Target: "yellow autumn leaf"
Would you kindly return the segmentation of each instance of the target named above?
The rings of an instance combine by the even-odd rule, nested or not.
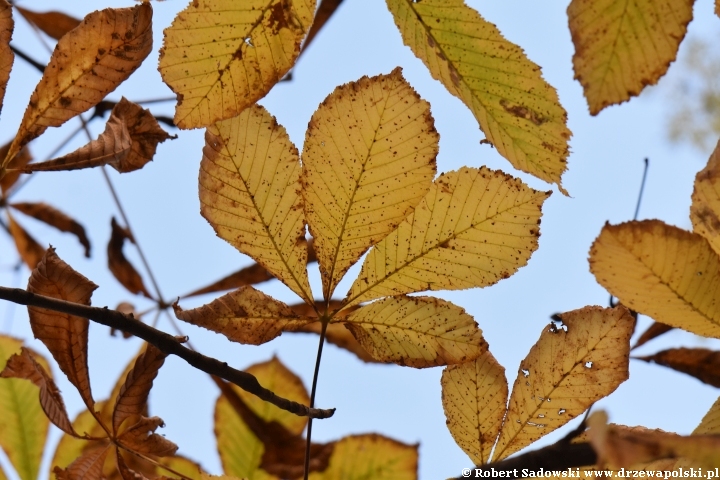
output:
[[[716,253],[720,254],[720,141],[708,160],[707,166],[696,175],[690,211],[690,217],[695,232],[706,238]]]
[[[525,447],[568,422],[582,413],[597,400],[611,394],[629,375],[629,340],[634,330],[635,320],[626,308],[619,306],[613,309],[597,307],[587,307],[560,315],[564,326],[558,328],[553,324],[543,330],[540,338],[521,363],[509,402],[507,414],[493,456],[494,461],[500,460]]]
[[[194,309],[182,310],[176,303],[174,307],[176,317],[181,320],[225,335],[229,340],[246,344],[259,345],[267,342],[280,335],[283,330],[294,330],[317,319],[313,318],[303,318],[298,316],[285,304],[250,286],[244,286],[239,289],[222,296],[208,304]]]
[[[569,25],[575,49],[573,64],[576,78],[582,84],[591,114],[596,115],[607,106],[621,103],[640,93],[645,86],[655,84],[666,72],[671,62],[675,60],[680,42],[685,36],[688,24],[692,18],[693,0],[573,0],[568,8]]]
[[[408,216],[428,191],[436,172],[435,162],[440,142],[430,112],[430,107],[403,78],[400,67],[391,73],[358,80],[339,87],[321,104],[310,120],[302,156],[303,170],[302,179],[307,219],[320,267],[324,297],[329,298],[346,271],[374,244],[383,238]]]
[[[652,317],[654,320],[704,336],[720,338],[720,302],[717,294],[720,290],[720,259],[703,237],[654,220],[628,222],[618,225],[605,225],[590,249],[590,269],[599,283],[629,308]]]
[[[475,320],[462,309],[446,301],[430,297],[419,297],[400,296],[386,298],[363,307],[357,310],[342,320],[366,351],[376,360],[419,368],[456,364],[471,361],[487,350],[487,345]]]
[[[0,378],[0,437],[0,445],[15,469],[21,480],[36,480],[39,476],[39,469],[48,430],[49,422],[38,401],[38,387],[29,381],[17,378]],[[6,362],[13,354],[20,353],[22,341],[5,335],[0,335],[0,371],[5,368]],[[38,361],[49,371],[49,366],[45,360],[38,357]]]
[[[12,6],[5,0],[0,0],[0,110],[1,112],[7,85],[14,60],[14,54],[10,47],[10,43],[14,28],[14,23],[12,15]]]
[[[213,227],[218,235],[242,252],[250,256],[284,283],[308,303],[313,302],[306,269],[308,255],[305,239],[305,221],[303,211],[303,200],[300,194],[300,165],[297,151],[283,127],[261,106],[253,105],[238,116],[212,125],[207,128],[199,177],[201,213]]]
[[[243,2],[232,0],[195,0],[176,16],[171,26],[165,30],[163,46],[160,52],[159,70],[165,83],[177,94],[178,100],[174,122],[181,128],[187,129],[208,126],[218,121],[234,117],[261,98],[290,70],[299,54],[301,41],[309,29],[315,10],[315,0],[251,0]]]
[[[215,414],[215,433],[217,440],[217,447],[225,474],[242,478],[246,477],[253,480],[267,480],[277,478],[260,469],[264,448],[262,443],[233,408],[225,397],[221,396],[216,403]],[[246,371],[254,375],[262,385],[278,395],[303,404],[309,404],[309,396],[301,380],[284,366],[276,357],[272,360],[251,366]],[[307,422],[307,418],[293,415],[255,397],[233,386],[236,392],[254,413],[267,422],[276,421],[292,433],[299,434],[303,431]]]
[[[720,397],[714,403],[698,425],[692,433],[695,435],[716,434],[720,434]]]
[[[90,13],[79,26],[60,39],[38,85],[32,95],[18,131],[2,164],[2,170],[28,142],[42,134],[49,127],[56,127],[79,114],[93,107],[135,71],[152,49],[152,7],[148,2],[130,8],[107,9]]]
[[[401,33],[404,42],[425,64],[434,78],[442,82],[449,92],[463,101],[473,113],[490,143],[517,168],[548,182],[556,183],[562,192],[561,176],[566,169],[566,159],[569,154],[568,141],[572,132],[566,127],[567,114],[559,102],[556,91],[541,76],[539,67],[528,59],[520,47],[506,40],[494,25],[484,20],[476,11],[465,5],[464,0],[387,0],[387,4]]]
[[[381,297],[428,290],[453,290],[487,286],[508,277],[525,264],[537,246],[542,203],[552,193],[533,190],[517,179],[498,171],[465,167],[457,171],[446,173],[437,178],[428,193],[410,216],[368,253],[359,276],[352,285],[346,300],[347,306]]]
[[[489,459],[491,450],[498,436],[506,410],[508,395],[508,385],[505,375],[505,369],[499,365],[490,352],[486,351],[473,362],[450,366],[444,370],[441,379],[443,408],[447,421],[448,428],[455,441],[476,465],[485,464]]]
[[[335,444],[328,468],[322,472],[314,472],[309,475],[309,480],[362,480],[366,479],[381,480],[416,480],[418,464],[418,445],[408,445],[377,434],[345,436]]]

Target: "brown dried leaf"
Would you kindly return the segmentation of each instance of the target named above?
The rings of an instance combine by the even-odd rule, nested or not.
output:
[[[120,434],[117,438],[119,442],[130,450],[141,453],[162,457],[174,455],[177,450],[178,446],[161,435],[153,433],[159,427],[163,427],[164,423],[160,417],[147,417],[141,416],[135,424],[130,426]]]
[[[152,8],[148,2],[130,8],[106,9],[90,13],[79,26],[60,39],[38,85],[33,93],[17,134],[6,157],[0,166],[3,170],[24,145],[41,134],[50,126],[58,126],[77,115],[93,107],[135,71],[152,49],[152,32],[151,28]]]
[[[92,408],[94,402],[92,398],[88,368],[88,320],[77,316],[29,306],[28,310],[32,329],[34,336],[43,342],[69,380],[78,390],[88,408]],[[73,269],[56,255],[54,248],[50,247],[41,261],[31,274],[27,290],[33,293],[84,305],[90,305],[90,298],[97,285]]]
[[[33,160],[33,158],[28,147],[26,145],[8,165],[8,169],[4,177],[0,178],[0,189],[4,198],[6,198],[9,190],[17,181],[23,172],[26,165]],[[0,158],[5,158],[10,146],[10,142],[0,147]]]
[[[641,334],[632,348],[633,349],[637,348],[651,340],[669,331],[674,329],[674,327],[661,323],[655,322]]]
[[[25,202],[9,204],[11,207],[25,214],[56,228],[61,231],[74,234],[85,249],[85,256],[90,258],[90,251],[91,247],[84,228],[82,225],[64,213],[45,203],[36,203]]]
[[[53,470],[57,480],[99,480],[103,479],[102,472],[106,457],[110,450],[110,443],[102,442],[88,449],[65,469],[56,466]]]
[[[19,254],[24,263],[25,263],[31,271],[40,261],[45,253],[45,249],[21,226],[20,226],[8,212],[9,224],[9,228]]]
[[[40,163],[32,164],[25,168],[26,172],[43,171],[60,171],[81,169],[109,165],[122,174],[140,169],[152,159],[156,151],[157,144],[176,136],[171,136],[160,127],[155,117],[147,110],[134,103],[127,100],[123,97],[114,107],[103,133],[95,140],[73,152],[59,158]]]
[[[14,59],[14,55],[10,47],[10,43],[14,27],[14,22],[12,16],[12,6],[5,0],[0,0],[0,110],[1,112],[6,89]]]
[[[76,437],[81,437],[72,427],[60,392],[53,380],[44,368],[37,362],[29,349],[22,347],[21,352],[10,357],[4,369],[0,374],[1,378],[21,378],[29,380],[39,387],[39,398],[41,407],[52,423],[65,432]]]
[[[108,263],[108,267],[117,280],[128,290],[134,294],[141,293],[147,297],[152,298],[146,288],[140,275],[132,264],[128,261],[123,252],[123,246],[126,238],[134,243],[134,240],[128,230],[119,226],[114,217],[111,220],[112,234],[107,249]]]
[[[146,476],[130,468],[121,454],[120,450],[116,448],[115,451],[115,457],[116,461],[117,469],[120,475],[123,480],[148,480]]]
[[[674,348],[661,351],[649,356],[633,357],[647,362],[653,362],[692,376],[705,383],[720,389],[720,351],[714,351],[702,348]]]
[[[77,27],[81,21],[64,13],[58,11],[38,12],[34,12],[18,6],[15,7],[26,20],[38,28],[53,39],[58,40],[71,30]]]

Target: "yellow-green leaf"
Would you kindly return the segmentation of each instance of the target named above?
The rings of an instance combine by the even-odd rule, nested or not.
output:
[[[210,222],[217,234],[241,251],[253,258],[306,301],[312,303],[313,299],[307,276],[307,253],[302,197],[300,193],[300,165],[297,151],[283,127],[262,106],[254,105],[232,119],[216,123],[207,129],[199,177],[201,213]]]
[[[720,254],[720,141],[712,154],[705,168],[696,175],[690,211],[690,216],[695,232],[706,238],[716,253]]]
[[[411,213],[429,189],[436,172],[435,159],[438,152],[439,137],[435,129],[429,106],[402,77],[401,68],[396,68],[392,73],[369,78],[365,77],[337,88],[319,107],[310,121],[302,154],[303,170],[302,181],[306,215],[319,263],[325,298],[330,298],[336,286],[348,269],[373,245],[383,238]]]
[[[49,421],[43,411],[38,400],[38,387],[29,381],[16,378],[0,378],[0,445],[15,469],[21,480],[34,480],[38,478],[39,469],[49,425]],[[12,355],[20,352],[23,341],[4,335],[0,335],[0,371],[5,368],[6,362]],[[42,359],[38,358],[45,368],[49,369],[47,362]]]
[[[471,361],[487,350],[487,345],[475,320],[462,309],[446,301],[430,297],[417,297],[399,296],[386,298],[361,308],[342,320],[366,351],[376,360],[419,368],[456,364]]]
[[[714,403],[698,425],[692,433],[695,435],[716,434],[720,434],[720,397]]]
[[[621,103],[640,93],[646,85],[653,85],[665,74],[671,62],[675,60],[680,42],[685,36],[688,24],[692,18],[693,0],[573,0],[568,8],[569,25],[575,47],[573,62],[575,77],[582,84],[591,114],[596,115],[607,106]]]
[[[703,236],[673,227],[656,220],[646,220],[613,225],[606,224],[590,249],[590,269],[599,283],[629,308],[652,317],[654,320],[704,336],[720,338],[720,259]]]
[[[12,6],[5,0],[0,0],[0,111],[1,111],[7,85],[14,60],[14,54],[10,47],[10,43],[14,27],[14,22],[12,16]]]
[[[360,274],[350,289],[346,303],[351,305],[381,297],[426,290],[453,290],[487,286],[508,277],[525,264],[537,246],[542,203],[552,193],[533,190],[517,179],[498,171],[465,167],[459,170],[441,175],[412,214],[370,251],[365,260]]]
[[[298,316],[285,304],[249,286],[244,286],[237,290],[222,296],[208,304],[194,309],[182,310],[176,303],[174,307],[176,317],[181,320],[225,335],[229,340],[246,344],[259,345],[267,342],[280,335],[283,330],[294,330],[308,323],[315,322],[317,318],[303,318]]]
[[[566,124],[566,112],[559,102],[556,91],[541,76],[539,67],[528,59],[521,48],[505,39],[494,25],[486,21],[474,10],[464,4],[463,0],[387,0],[388,7],[392,13],[405,43],[425,64],[434,78],[442,82],[445,87],[468,106],[478,121],[489,142],[517,168],[548,182],[557,183],[562,192],[561,176],[566,169],[566,159],[569,154],[568,143],[571,133]]]
[[[408,445],[377,434],[366,434],[345,437],[336,443],[327,469],[322,472],[314,472],[310,474],[309,479],[314,480],[362,480],[366,479],[381,480],[416,480],[418,464],[418,445]]]
[[[179,96],[174,121],[181,128],[196,128],[235,116],[264,96],[291,68],[300,52],[300,43],[310,27],[315,9],[315,0],[252,0],[241,2],[234,0],[195,0],[177,15],[170,27],[165,30],[163,47],[160,53],[159,69],[164,81]]]
[[[505,413],[508,396],[508,385],[505,375],[505,369],[499,365],[490,352],[486,351],[473,362],[450,366],[444,370],[441,379],[443,407],[449,431],[457,443],[477,466],[488,461],[491,450],[499,434]]]
[[[587,307],[560,315],[563,324],[560,328],[552,324],[544,329],[539,340],[531,349],[528,355],[521,363],[510,399],[507,413],[498,442],[493,454],[493,460],[500,460],[525,447],[568,422],[582,413],[597,400],[611,394],[629,375],[629,340],[634,330],[635,320],[626,308],[619,306],[613,309],[597,307]]]

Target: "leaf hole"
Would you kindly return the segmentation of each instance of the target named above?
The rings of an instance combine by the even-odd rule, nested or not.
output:
[[[530,372],[528,371],[530,370],[525,369],[521,369],[521,371],[525,378],[529,377]]]
[[[543,414],[538,414],[538,418],[545,418],[545,415]]]
[[[589,361],[585,363],[585,367],[589,369],[592,368],[593,362],[591,361]]]
[[[253,47],[254,49],[254,44],[252,42],[250,37],[248,37],[244,39],[244,43],[250,47]]]
[[[566,411],[566,409],[562,409],[562,407],[558,412],[559,415],[561,415],[565,413]]]

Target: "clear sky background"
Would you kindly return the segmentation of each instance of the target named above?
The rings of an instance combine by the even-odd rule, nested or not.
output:
[[[555,191],[544,207],[539,249],[517,274],[486,289],[432,293],[462,306],[478,321],[493,354],[505,368],[511,385],[520,363],[554,313],[608,303],[608,295],[588,271],[588,249],[605,222],[617,223],[632,219],[645,157],[651,164],[639,219],[656,218],[689,230],[688,215],[694,175],[705,166],[709,153],[667,143],[666,126],[673,107],[669,100],[681,65],[672,65],[670,76],[632,101],[590,117],[579,83],[573,80],[571,43],[566,14],[567,1],[468,0],[468,4],[497,26],[507,39],[523,47],[530,59],[542,66],[544,78],[557,89],[572,131],[571,154],[563,181],[571,199]],[[518,176],[535,189],[550,190],[550,186],[516,170],[491,147],[479,143],[484,136],[468,109],[431,77],[423,65],[404,45],[383,0],[345,0],[333,19],[318,36],[293,71],[293,80],[278,85],[261,102],[287,130],[300,151],[307,123],[320,102],[340,84],[402,68],[404,76],[431,106],[440,138],[438,172],[483,165]],[[199,213],[197,182],[204,132],[169,130],[180,138],[160,145],[154,161],[139,172],[122,175],[110,172],[134,231],[156,275],[165,299],[173,299],[253,262],[220,239]],[[316,405],[338,408],[334,418],[316,422],[313,432],[315,441],[330,441],[348,434],[378,432],[404,442],[420,444],[419,478],[426,480],[459,475],[472,462],[453,441],[446,427],[440,399],[440,368],[418,370],[391,365],[367,365],[334,346],[325,347]],[[107,270],[105,249],[110,233],[110,217],[119,215],[99,170],[37,175],[13,200],[48,202],[84,223],[93,244],[92,259],[85,259],[75,239],[20,215],[15,215],[39,241],[56,246],[58,255],[101,287],[93,295],[93,305],[114,307],[121,301],[131,301],[142,311],[149,302],[126,292]],[[716,389],[662,367],[631,360],[631,378],[596,406],[607,410],[613,422],[690,433],[719,394]],[[151,413],[166,420],[165,435],[180,445],[180,452],[196,460],[210,473],[221,473],[212,430],[212,411],[218,392],[208,377],[170,356],[160,373],[151,396]],[[197,349],[241,369],[276,355],[310,386],[318,337],[287,334],[263,347],[240,346],[202,329],[181,325]],[[186,4],[185,0],[154,2],[154,49],[141,68],[109,98],[139,100],[172,96],[156,71],[163,30]],[[108,393],[117,376],[141,343],[110,336],[106,327],[91,325],[90,355],[93,390],[98,400]],[[0,142],[11,140],[40,74],[20,59],[16,59],[0,123]],[[54,2],[47,0],[26,0],[17,3],[36,12],[59,8],[79,18],[100,5],[118,7],[135,5],[131,0]],[[25,287],[29,273],[25,267],[13,272],[16,259],[10,239],[0,235],[0,285]],[[710,0],[698,0],[689,36],[716,40],[720,25]],[[32,337],[24,308],[1,302],[0,331],[28,339]],[[639,355],[679,345],[717,347],[718,343],[676,330],[642,348]],[[14,44],[44,63],[50,55],[24,21],[16,16]],[[43,160],[79,123],[75,119],[61,129],[51,129],[30,147],[35,157]],[[278,281],[262,285],[260,289],[290,304],[298,299]],[[79,397],[66,381],[59,381],[72,416],[81,409]],[[210,302],[217,294],[180,302],[184,309]],[[173,116],[173,102],[151,106],[153,113]],[[345,292],[359,269],[353,268],[337,291]],[[312,267],[311,280],[315,292],[321,291],[317,269]],[[87,140],[79,135],[62,153],[81,146]],[[131,247],[125,252],[138,268],[141,262]],[[160,317],[159,328],[174,333],[166,317]],[[96,120],[91,127],[95,136],[103,130],[105,123]],[[576,424],[576,420],[543,442],[552,441]],[[651,320],[641,316],[637,331],[645,330]],[[29,341],[34,348],[45,351],[39,341]],[[59,436],[55,430],[50,449]]]

